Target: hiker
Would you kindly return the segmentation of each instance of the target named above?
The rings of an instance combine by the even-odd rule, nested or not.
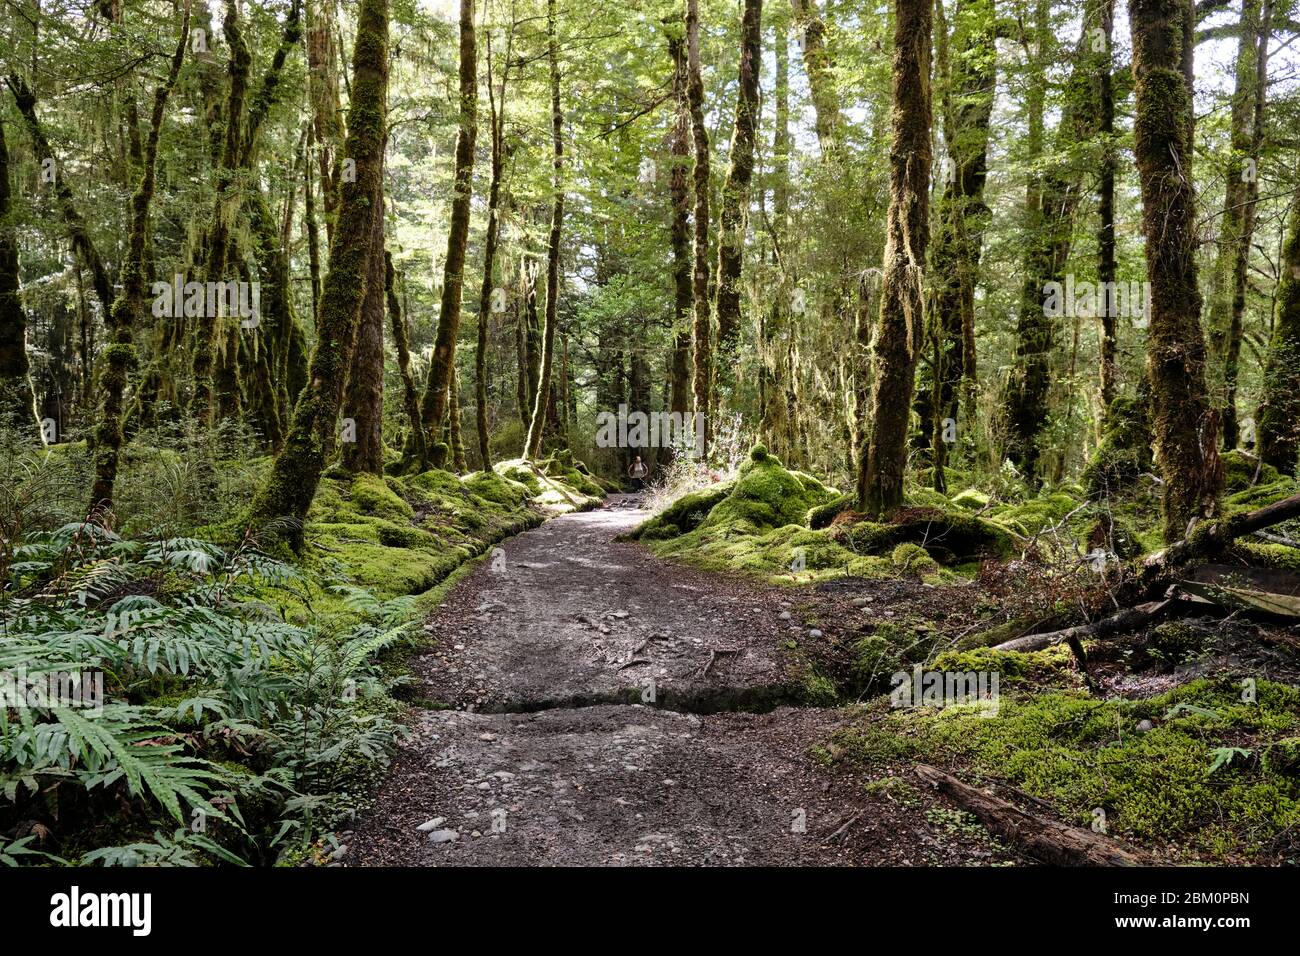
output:
[[[640,456],[636,455],[628,471],[628,474],[632,482],[633,493],[639,493],[643,490],[644,484],[644,479],[648,472],[648,468],[643,462]]]

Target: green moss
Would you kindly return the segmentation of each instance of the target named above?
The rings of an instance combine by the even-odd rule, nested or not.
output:
[[[974,487],[969,487],[950,498],[952,505],[972,511],[979,511],[988,506],[990,502],[990,496]]]
[[[838,515],[851,509],[855,503],[852,495],[842,494],[820,505],[815,506],[809,510],[805,519],[805,524],[812,529],[822,529],[830,525]]]
[[[1231,493],[1241,492],[1255,485],[1269,485],[1277,482],[1282,477],[1276,469],[1238,450],[1221,453],[1220,459],[1224,467],[1225,475],[1225,491]]]
[[[350,491],[351,504],[361,514],[400,520],[410,518],[414,513],[412,507],[388,485],[388,481],[397,481],[368,474],[359,474],[352,480]]]
[[[734,482],[728,481],[715,484],[701,490],[683,495],[658,514],[640,525],[626,536],[630,539],[655,540],[680,536],[694,530],[702,523],[716,505],[727,497],[734,486]]]
[[[834,738],[849,758],[871,765],[914,759],[965,766],[964,776],[993,775],[1051,803],[1067,818],[1087,825],[1095,808],[1104,808],[1112,832],[1216,859],[1228,853],[1259,853],[1283,830],[1300,825],[1300,780],[1285,770],[1300,717],[1300,690],[1260,680],[1255,703],[1243,702],[1237,682],[1202,679],[1148,700],[1096,700],[1079,693],[1051,693],[1023,700],[1004,693],[996,717],[982,717],[961,709],[883,711]],[[1274,760],[1234,761],[1211,772],[1217,748],[1230,745],[1276,755]],[[1143,719],[1155,724],[1147,733],[1136,729]]]
[[[716,505],[701,524],[701,528],[726,527],[734,531],[753,533],[792,524],[802,524],[809,510],[836,497],[836,491],[827,488],[810,476],[785,469],[776,458],[765,453],[761,459],[752,458],[741,466],[730,494]]]
[[[904,543],[895,547],[891,555],[891,560],[895,568],[901,572],[907,574],[923,575],[938,570],[938,565],[922,546],[912,543]]]
[[[1294,495],[1300,491],[1300,482],[1289,478],[1281,478],[1269,483],[1261,483],[1226,497],[1223,502],[1223,509],[1226,514],[1255,510],[1266,505]]]

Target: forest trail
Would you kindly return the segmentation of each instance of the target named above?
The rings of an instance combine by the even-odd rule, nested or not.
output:
[[[414,662],[422,698],[439,708],[420,713],[375,804],[348,839],[347,865],[963,864],[1012,859],[996,846],[934,826],[926,811],[933,797],[907,805],[865,788],[861,776],[827,767],[808,753],[848,717],[842,709],[790,707],[797,697],[782,650],[790,592],[665,563],[638,545],[613,540],[645,517],[631,499],[615,496],[600,510],[563,516],[512,539],[456,588],[425,626],[436,644]]]

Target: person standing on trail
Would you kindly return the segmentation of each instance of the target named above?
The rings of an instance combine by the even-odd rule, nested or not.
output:
[[[631,479],[634,493],[639,493],[643,490],[644,480],[648,472],[647,466],[643,462],[640,456],[636,455],[627,473]]]

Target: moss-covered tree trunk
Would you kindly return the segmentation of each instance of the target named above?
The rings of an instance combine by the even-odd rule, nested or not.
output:
[[[123,434],[123,409],[128,377],[137,362],[133,326],[143,317],[148,266],[145,261],[146,241],[156,182],[156,167],[160,134],[167,103],[180,71],[189,37],[191,3],[187,0],[183,9],[179,42],[171,58],[167,75],[155,91],[148,135],[143,151],[139,183],[131,199],[127,248],[120,274],[122,288],[109,313],[107,322],[110,341],[103,354],[103,365],[99,377],[100,404],[94,431],[94,455],[95,475],[89,502],[89,510],[107,515],[111,511]]]
[[[1297,457],[1300,452],[1300,191],[1293,198],[1283,251],[1280,280],[1276,293],[1276,315],[1266,361],[1263,398],[1258,413],[1257,439],[1260,459],[1287,475],[1294,476],[1297,472]],[[1300,180],[1300,163],[1296,175]]]
[[[403,385],[403,401],[409,424],[412,455],[415,460],[423,460],[425,435],[421,422],[419,394],[412,374],[408,333],[396,287],[397,279],[390,253],[384,251],[386,303],[398,366],[399,375]]]
[[[53,173],[53,190],[73,248],[82,263],[90,272],[91,284],[105,317],[110,315],[115,298],[107,270],[75,201],[73,194],[64,177],[62,168],[54,154],[35,111],[36,101],[34,94],[24,79],[16,73],[11,73],[5,78],[32,141],[36,160],[43,170],[50,169]]]
[[[1147,358],[1147,370],[1151,385],[1155,447],[1162,478],[1164,539],[1171,543],[1185,537],[1192,522],[1213,513],[1224,479],[1217,454],[1218,422],[1207,396],[1205,343],[1200,322],[1202,301],[1197,283],[1195,197],[1192,181],[1191,0],[1129,0],[1136,96],[1135,152],[1143,203],[1143,231],[1146,243],[1147,274],[1151,289]]]
[[[1220,409],[1223,447],[1231,451],[1239,440],[1236,400],[1249,260],[1259,191],[1255,166],[1260,160],[1267,86],[1267,69],[1272,10],[1272,0],[1243,0],[1238,27],[1238,50],[1235,65],[1235,85],[1230,107],[1230,150],[1225,179],[1225,199],[1207,317],[1210,349],[1215,361],[1210,371]]]
[[[493,313],[496,255],[500,234],[501,192],[505,161],[504,127],[507,91],[513,48],[513,31],[511,31],[505,54],[505,63],[498,94],[493,85],[491,36],[487,41],[488,85],[491,142],[488,217],[485,239],[482,283],[480,291],[475,358],[475,413],[477,438],[481,467],[488,471],[492,465],[491,458],[488,407],[488,364],[487,360],[489,317]]]
[[[547,16],[548,59],[550,78],[552,142],[552,178],[553,200],[548,246],[547,269],[547,295],[543,324],[540,367],[524,454],[525,458],[536,458],[540,453],[551,394],[551,383],[560,281],[561,235],[564,211],[563,156],[563,114],[561,108],[558,51],[556,0],[548,0]]]
[[[1061,116],[1047,168],[1031,187],[1029,226],[1022,259],[1023,282],[1017,320],[1015,359],[1005,401],[1006,455],[1030,482],[1038,481],[1039,437],[1048,419],[1046,408],[1052,381],[1052,357],[1056,346],[1060,315],[1051,314],[1046,305],[1049,283],[1064,283],[1075,231],[1075,214],[1081,199],[1085,164],[1078,159],[1078,148],[1095,134],[1097,118],[1093,41],[1100,22],[1100,0],[1085,3],[1081,34],[1075,51]]]
[[[687,71],[684,41],[680,36],[671,36],[668,42],[670,58],[673,64],[673,89],[674,116],[669,135],[669,148],[671,163],[668,180],[671,215],[670,237],[674,290],[673,350],[670,359],[670,411],[686,415],[691,405],[690,369],[691,353],[691,324],[693,300],[690,219],[691,194],[688,180],[690,161],[690,110],[687,94]]]
[[[307,25],[306,48],[308,68],[308,93],[312,114],[313,139],[315,143],[327,242],[332,243],[337,202],[344,135],[339,93],[338,61],[341,55],[336,45],[336,0],[307,0]]]
[[[826,41],[826,28],[817,8],[815,0],[790,0],[796,26],[802,33],[803,59],[815,112],[815,130],[824,157],[834,152],[842,121],[839,97],[834,84],[833,63]]]
[[[381,172],[379,191],[375,198],[365,290],[355,345],[343,402],[343,418],[352,420],[354,427],[348,431],[353,440],[343,443],[341,450],[342,465],[351,472],[381,475],[383,471],[384,329],[386,314],[384,247],[384,198]]]
[[[761,0],[744,0],[742,19],[737,105],[729,154],[729,165],[723,187],[719,217],[717,277],[715,295],[716,322],[718,333],[718,383],[721,388],[729,388],[734,384],[736,355],[741,323],[741,286],[745,240],[758,118],[758,85],[761,62]]]
[[[773,195],[772,238],[772,262],[781,278],[779,290],[765,306],[759,338],[759,418],[761,439],[772,452],[783,458],[786,454],[784,437],[786,412],[782,381],[785,366],[781,338],[788,335],[790,284],[785,261],[790,209],[790,152],[789,21],[777,9],[774,27],[774,61],[775,71],[773,95],[775,106],[772,152],[771,190]]]
[[[35,395],[26,352],[26,317],[19,295],[20,284],[18,246],[9,220],[11,213],[11,193],[8,150],[3,127],[0,123],[0,430],[10,430],[27,438],[45,440],[38,423]]]
[[[335,446],[339,414],[361,311],[370,260],[375,197],[380,186],[387,117],[388,47],[388,0],[360,0],[345,153],[356,175],[342,178],[339,191],[338,218],[322,295],[316,345],[310,365],[309,380],[297,402],[290,432],[253,504],[252,515],[258,521],[289,520],[284,533],[295,546],[302,546],[302,527],[327,461]]]
[[[896,0],[892,60],[892,100],[890,164],[890,193],[880,310],[873,337],[871,358],[870,435],[862,451],[858,492],[859,509],[874,517],[889,517],[902,503],[907,437],[915,369],[922,331],[924,266],[928,239],[928,202],[931,156],[931,101],[930,78],[932,5]]]
[[[704,94],[700,64],[699,17],[698,0],[687,0],[686,23],[687,69],[687,92],[694,152],[694,262],[692,282],[693,298],[693,412],[703,423],[703,446],[707,454],[712,442],[711,400],[712,392],[712,354],[709,300],[709,270],[708,261],[710,156],[708,134],[704,114]]]
[[[951,45],[944,95],[944,133],[948,154],[945,181],[937,212],[937,228],[931,253],[932,294],[930,319],[938,338],[927,414],[921,417],[921,446],[931,449],[934,488],[946,491],[944,473],[952,430],[945,425],[945,419],[957,421],[964,377],[974,368],[974,356],[965,355],[967,340],[973,337],[975,289],[978,279],[983,237],[990,213],[983,200],[987,169],[987,151],[996,77],[995,21],[992,0],[962,0],[954,10]],[[966,407],[966,427],[970,427],[973,409]]]
[[[224,282],[233,244],[230,228],[234,218],[231,213],[239,201],[237,174],[241,150],[245,106],[252,59],[241,29],[238,4],[233,0],[227,0],[222,32],[230,51],[228,91],[224,115],[223,145],[216,172],[215,194],[209,229],[204,238],[208,249],[204,270],[207,282]],[[189,412],[198,423],[210,425],[219,418],[238,416],[240,409],[238,370],[238,334],[231,338],[231,325],[239,319],[224,315],[219,308],[209,315],[206,310],[198,319],[192,361],[194,388]]]
[[[439,440],[448,408],[450,382],[453,375],[462,301],[464,264],[468,237],[475,143],[477,130],[477,87],[476,46],[473,0],[460,0],[459,95],[459,124],[456,141],[454,191],[438,323],[426,390],[422,404],[422,419],[430,434],[426,464],[441,468],[445,462],[445,446]]]
[[[1114,0],[1101,0],[1101,29],[1104,49],[1097,58],[1096,79],[1098,94],[1098,132],[1102,152],[1097,191],[1099,225],[1097,234],[1098,252],[1098,281],[1105,287],[1114,282],[1116,275],[1115,206],[1116,146],[1114,142],[1115,99],[1113,85],[1113,52]],[[1107,414],[1117,389],[1117,317],[1112,309],[1102,309],[1100,316],[1100,398],[1103,416]]]

